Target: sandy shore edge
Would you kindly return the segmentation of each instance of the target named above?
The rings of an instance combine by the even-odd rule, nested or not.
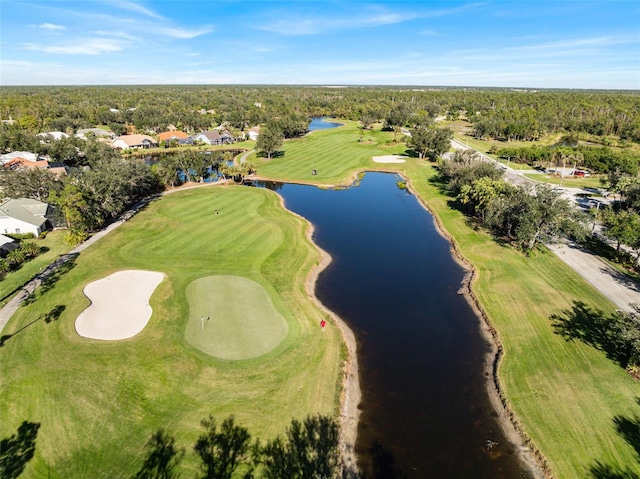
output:
[[[342,464],[351,471],[357,471],[355,448],[360,411],[359,406],[361,399],[361,394],[355,335],[345,322],[336,314],[325,306],[317,297],[315,292],[317,280],[321,272],[328,267],[332,260],[330,254],[318,246],[313,240],[314,226],[309,220],[286,208],[283,196],[278,195],[283,208],[306,223],[306,236],[309,241],[319,252],[321,256],[318,264],[311,269],[305,281],[305,288],[309,297],[317,307],[328,315],[339,329],[347,349],[347,358],[343,366],[342,387],[339,410],[340,434],[339,446]]]
[[[486,385],[489,398],[507,439],[517,448],[519,460],[536,479],[549,479],[554,478],[545,459],[522,428],[508,404],[503,392],[498,375],[498,368],[503,355],[503,349],[498,333],[492,325],[489,317],[472,289],[472,284],[477,274],[476,268],[466,260],[460,251],[456,241],[448,232],[442,223],[438,215],[430,208],[428,204],[417,192],[411,183],[412,182],[401,173],[397,173],[407,181],[407,188],[415,195],[422,207],[426,209],[432,216],[437,230],[451,245],[451,252],[454,259],[466,272],[459,291],[465,298],[480,321],[480,329],[482,334],[491,346],[491,351],[487,353],[485,361],[485,373],[487,378],[491,378]]]
[[[417,192],[403,172],[396,169],[381,168],[357,170],[342,184],[320,184],[309,181],[290,181],[253,175],[246,179],[261,181],[272,181],[313,186],[321,188],[328,188],[352,185],[360,175],[369,172],[380,172],[396,174],[405,180],[409,191],[417,198],[421,206],[432,215],[437,230],[450,244],[453,258],[466,272],[459,291],[465,298],[480,320],[480,330],[491,346],[491,351],[487,355],[485,362],[485,372],[488,378],[486,386],[490,401],[497,415],[507,439],[517,448],[519,459],[535,479],[550,479],[554,477],[545,459],[522,428],[510,407],[500,385],[498,370],[503,354],[503,349],[498,333],[492,325],[489,317],[472,289],[472,283],[477,274],[476,268],[464,258],[454,238],[448,233],[437,214]],[[340,447],[343,463],[357,471],[355,450],[361,393],[356,352],[356,341],[353,332],[342,319],[323,305],[315,295],[315,286],[318,275],[331,263],[331,256],[312,241],[314,226],[305,218],[287,209],[282,196],[278,195],[283,207],[292,214],[301,218],[308,224],[307,237],[321,253],[321,262],[309,273],[306,283],[307,292],[317,306],[331,316],[340,330],[348,351],[348,355],[343,374],[343,387],[340,404],[340,418],[341,430]]]

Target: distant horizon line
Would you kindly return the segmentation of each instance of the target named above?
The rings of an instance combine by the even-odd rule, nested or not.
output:
[[[332,88],[338,89],[343,88],[395,88],[419,90],[457,89],[510,90],[514,91],[533,92],[540,90],[553,91],[588,91],[611,92],[640,92],[640,87],[636,88],[589,88],[567,87],[500,86],[444,85],[396,84],[355,84],[313,83],[306,84],[268,83],[174,83],[132,83],[128,84],[40,84],[36,85],[18,84],[10,84],[6,85],[0,84],[0,88],[46,88],[65,87],[69,88],[94,87],[191,87],[267,87]]]

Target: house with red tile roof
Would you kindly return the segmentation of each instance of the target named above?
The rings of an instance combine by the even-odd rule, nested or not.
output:
[[[177,131],[168,131],[160,133],[157,135],[160,142],[164,142],[174,140],[184,139],[189,138],[188,134],[184,132],[175,130]]]
[[[17,170],[30,169],[38,168],[45,169],[49,167],[49,162],[46,160],[31,161],[21,157],[17,157],[5,163],[4,166],[13,170]]]

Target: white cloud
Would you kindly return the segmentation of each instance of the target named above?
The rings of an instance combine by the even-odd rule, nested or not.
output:
[[[210,26],[206,26],[198,29],[188,29],[172,27],[155,27],[151,29],[162,35],[178,39],[190,39],[206,34],[213,32],[214,28]]]
[[[295,17],[289,12],[285,15],[277,15],[280,17],[284,17],[257,27],[259,29],[288,36],[314,35],[333,31],[365,28],[402,23],[411,20],[435,18],[465,12],[485,6],[485,3],[468,3],[457,7],[435,10],[415,10],[403,12],[392,12],[377,6],[370,7],[365,13],[357,12],[333,12],[333,15],[302,16]]]
[[[122,0],[109,0],[109,6],[124,9],[145,15],[152,18],[157,19],[163,19],[163,17],[155,12],[144,6],[138,3],[130,1]]]
[[[67,28],[64,26],[51,23],[43,23],[39,25],[38,24],[38,28],[50,30],[64,30]]]
[[[30,43],[26,43],[22,44],[23,48],[27,50],[38,51],[53,54],[78,55],[95,55],[103,53],[114,52],[123,50],[125,46],[123,42],[116,40],[104,38],[89,39],[79,40],[73,43],[58,45],[45,45]]]

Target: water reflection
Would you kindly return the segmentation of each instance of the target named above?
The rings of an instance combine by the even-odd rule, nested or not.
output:
[[[315,225],[314,240],[334,257],[332,264],[319,278],[316,292],[319,298],[349,324],[357,338],[363,400],[357,447],[360,465],[369,478],[396,477],[421,478],[502,478],[529,477],[516,458],[516,451],[503,435],[485,391],[484,357],[489,347],[479,331],[479,320],[458,291],[464,272],[451,256],[449,243],[438,234],[429,214],[410,193],[397,187],[398,176],[382,173],[367,173],[358,188],[327,190],[308,186],[285,184],[279,190],[288,208],[308,219]]]

